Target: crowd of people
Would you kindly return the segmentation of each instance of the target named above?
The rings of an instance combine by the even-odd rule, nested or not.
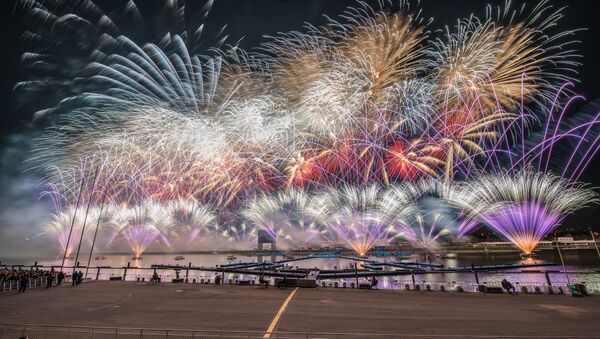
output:
[[[49,270],[45,270],[37,268],[33,268],[26,270],[20,268],[14,269],[5,268],[0,271],[0,284],[16,281],[18,286],[18,293],[24,293],[28,286],[29,287],[31,282],[35,281],[40,283],[45,282],[47,288],[51,288],[55,283],[58,287],[62,284],[66,277],[64,272],[60,271],[56,272],[53,267]],[[74,286],[82,282],[83,273],[80,271],[78,272],[74,272],[72,281]],[[46,278],[44,282],[43,276]]]
[[[35,280],[40,284],[44,281],[46,284],[46,288],[51,288],[56,282],[56,286],[60,286],[66,277],[63,271],[55,271],[53,267],[49,270],[45,270],[37,268],[32,268],[28,270],[24,270],[20,267],[16,269],[14,268],[10,269],[7,267],[0,270],[0,284],[3,284],[7,282],[18,281],[18,293],[24,293],[27,287],[30,286],[30,282]],[[77,286],[83,281],[83,271],[74,271],[71,277],[72,286]],[[501,287],[511,294],[516,292],[515,286],[504,278],[501,282]],[[150,281],[157,284],[161,280],[156,271],[155,270]],[[370,288],[376,288],[378,281],[374,276],[369,282]],[[262,275],[259,280],[259,284],[264,284],[268,287],[268,283]],[[217,274],[215,277],[215,284],[218,285],[221,283],[221,276]],[[46,277],[45,281],[42,278]]]

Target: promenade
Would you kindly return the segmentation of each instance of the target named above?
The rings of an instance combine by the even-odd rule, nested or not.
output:
[[[300,289],[292,296],[293,289],[262,288],[251,286],[173,284],[169,283],[151,285],[147,283],[92,281],[73,288],[69,285],[48,290],[41,288],[29,290],[24,294],[8,293],[0,294],[0,324],[36,324],[101,327],[167,328],[174,329],[265,331],[271,326],[275,332],[326,332],[349,333],[472,335],[600,336],[600,297],[576,298],[564,295],[523,295],[402,291],[396,290],[363,290],[326,288]]]

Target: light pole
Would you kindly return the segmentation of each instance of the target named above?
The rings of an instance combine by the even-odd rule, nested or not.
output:
[[[561,262],[563,269],[563,273],[564,271],[567,281],[568,285],[571,285],[570,282],[569,276],[562,256],[557,238],[555,233],[555,241],[557,249]]]
[[[86,271],[84,277],[87,277],[87,275],[93,252],[95,244],[99,226],[105,202],[105,200],[107,192],[108,187],[105,187],[102,199],[102,201],[100,209],[98,216],[97,223],[89,255],[88,260],[86,267]]]
[[[83,187],[85,181],[83,175],[81,181],[81,182],[75,207],[69,233],[65,247],[65,249],[61,264],[61,270],[59,271],[63,272],[64,265],[67,255],[68,249],[72,234],[72,232],[74,225],[77,211],[79,207],[81,195]]]
[[[600,249],[599,249],[597,244],[592,230],[590,226],[588,226],[588,231],[589,229],[594,245],[596,250],[599,257],[600,259]]]
[[[81,233],[75,258],[73,267],[72,276],[74,275],[78,261],[82,243],[87,221],[87,219],[89,211],[92,201],[92,196],[94,192],[97,178],[99,170],[99,164],[96,168],[94,175],[92,186],[89,196],[88,205],[87,205],[83,223]],[[82,279],[81,276],[80,279]]]

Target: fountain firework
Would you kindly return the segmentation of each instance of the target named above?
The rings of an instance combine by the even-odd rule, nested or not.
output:
[[[415,247],[422,248],[432,251],[440,247],[439,240],[450,237],[460,237],[472,230],[474,224],[473,219],[465,218],[463,210],[456,210],[455,206],[448,203],[450,197],[456,195],[456,187],[437,180],[422,180],[416,183],[409,182],[393,186],[385,191],[382,201],[382,210],[391,217],[388,222],[396,227],[397,231]],[[404,208],[405,213],[400,214],[399,218],[397,212],[399,208]]]
[[[399,219],[410,208],[410,204],[400,204],[394,201],[394,205],[385,205],[385,214],[381,198],[382,190],[376,186],[369,186],[364,188],[345,186],[339,189],[331,189],[317,195],[313,200],[314,212],[330,231],[332,241],[346,244],[362,257],[376,244],[386,245],[400,235],[391,221]]]
[[[417,248],[422,248],[430,251],[434,251],[440,247],[439,241],[443,238],[452,234],[452,229],[448,224],[444,224],[442,220],[443,218],[442,214],[437,212],[432,212],[424,215],[420,212],[417,212],[405,219],[407,219],[405,224],[398,227],[398,231],[408,240]]]
[[[176,230],[176,235],[186,239],[185,245],[189,247],[199,236],[205,238],[217,232],[216,225],[216,216],[209,206],[200,205],[199,203],[193,200],[179,200],[171,204],[169,211],[172,215],[168,217],[174,219],[174,224],[178,226]]]
[[[590,204],[598,202],[598,198],[594,191],[582,185],[571,184],[566,180],[552,174],[536,173],[530,170],[526,170],[516,175],[492,175],[484,176],[465,185],[461,200],[465,205],[469,206],[475,216],[511,241],[526,254],[530,254],[542,239],[560,224],[567,215]]]
[[[242,211],[242,216],[249,222],[257,226],[261,229],[265,231],[280,244],[286,244],[292,247],[309,247],[312,245],[317,245],[323,241],[326,232],[320,223],[314,210],[314,203],[309,195],[302,191],[295,189],[290,189],[272,196],[263,197],[249,203],[247,207]]]
[[[69,207],[57,213],[52,214],[44,233],[54,234],[61,248],[61,253],[68,257],[70,257],[79,242],[79,239],[81,239],[91,245],[90,230],[90,225],[96,225],[100,213],[94,208],[90,209],[86,219],[85,209],[79,209],[77,210],[73,207]],[[84,224],[87,226],[82,237],[82,232],[84,229]]]

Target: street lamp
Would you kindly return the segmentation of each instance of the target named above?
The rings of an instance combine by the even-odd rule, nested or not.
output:
[[[568,285],[571,285],[570,282],[569,276],[561,253],[556,233],[554,233],[556,246],[563,269],[563,271],[565,274],[567,281]]]
[[[597,244],[592,230],[590,226],[588,226],[588,229],[590,233],[596,250],[599,257],[600,259],[600,249],[599,249]]]

